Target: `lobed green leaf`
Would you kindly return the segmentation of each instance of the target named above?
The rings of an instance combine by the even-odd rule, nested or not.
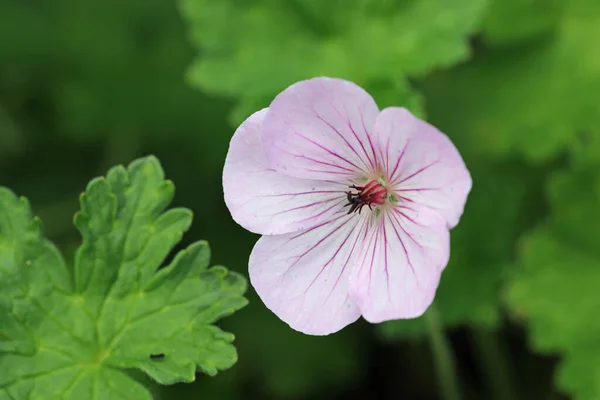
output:
[[[551,216],[547,222],[533,231],[523,239],[520,254],[518,268],[512,277],[507,293],[507,303],[514,314],[528,320],[531,344],[537,351],[554,354],[558,353],[563,356],[557,375],[558,386],[579,400],[596,400],[600,391],[599,379],[600,375],[600,323],[597,317],[600,304],[597,287],[600,280],[600,240],[599,212],[600,200],[600,171],[594,164],[586,168],[573,168],[554,176],[550,183],[549,197],[552,207]]]
[[[381,88],[373,93],[377,101],[385,103],[393,96],[393,104],[413,107],[418,114],[421,110],[414,99],[418,95],[408,86],[406,78],[420,76],[436,68],[452,65],[469,57],[468,35],[474,32],[489,0],[456,0],[394,1],[372,2],[363,0],[293,1],[254,0],[243,2],[231,0],[183,0],[182,12],[191,23],[191,38],[201,54],[191,68],[188,77],[192,84],[208,92],[239,99],[238,109],[234,111],[235,122],[239,123],[253,111],[268,105],[268,99],[296,81],[323,75],[348,79],[366,87],[373,85]]]
[[[596,130],[600,123],[600,106],[597,100],[600,89],[600,48],[591,38],[600,37],[600,3],[594,0],[572,0],[562,5],[563,10],[552,34],[518,45],[484,50],[470,63],[437,76],[428,83],[427,98],[430,103],[437,102],[434,108],[444,107],[444,120],[448,133],[455,133],[461,137],[464,144],[461,148],[467,147],[495,158],[506,158],[515,153],[523,155],[532,162],[540,164],[564,154],[579,138],[582,133]],[[468,116],[464,118],[454,118],[455,114],[467,112]]]
[[[128,374],[127,369],[139,369],[161,384],[194,381],[196,370],[212,375],[233,365],[237,359],[232,336],[211,324],[245,305],[246,282],[242,277],[221,267],[208,268],[210,255],[207,242],[198,242],[179,252],[167,266],[161,266],[191,224],[192,215],[189,210],[178,208],[165,211],[174,194],[174,185],[165,179],[159,163],[153,156],[134,161],[127,169],[121,166],[111,169],[105,178],[94,179],[81,197],[81,209],[74,221],[84,239],[76,254],[74,266],[71,271],[56,248],[43,237],[40,221],[32,216],[28,202],[0,187],[0,399],[149,399],[151,394]]]

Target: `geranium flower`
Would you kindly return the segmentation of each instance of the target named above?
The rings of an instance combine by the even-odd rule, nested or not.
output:
[[[458,222],[472,184],[470,175],[460,155],[447,136],[403,108],[391,107],[380,111],[371,96],[356,84],[344,80],[321,77],[299,82],[289,87],[277,96],[269,107],[253,114],[239,127],[232,138],[223,173],[225,201],[234,220],[247,230],[263,235],[256,244],[249,258],[249,272],[251,283],[266,306],[294,329],[308,334],[323,335],[335,332],[362,316],[372,323],[420,316],[433,301],[441,274],[449,259],[449,232]]]

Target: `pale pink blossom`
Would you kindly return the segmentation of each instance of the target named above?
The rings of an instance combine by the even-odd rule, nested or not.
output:
[[[416,118],[404,108],[392,107],[380,111],[371,96],[356,84],[344,80],[321,77],[299,82],[280,93],[268,107],[250,116],[236,131],[231,141],[223,174],[225,200],[234,220],[248,230],[262,235],[250,255],[249,268],[251,283],[266,306],[294,329],[308,334],[323,335],[335,332],[362,317],[373,323],[421,316],[433,301],[441,274],[449,259],[449,230],[458,223],[472,184],[469,172],[457,150],[448,137],[429,124]]]

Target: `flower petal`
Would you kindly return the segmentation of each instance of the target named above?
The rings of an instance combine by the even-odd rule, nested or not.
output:
[[[360,309],[365,319],[373,323],[396,319],[414,318],[423,314],[433,300],[441,274],[449,259],[449,233],[442,218],[429,210],[413,211],[408,209],[397,208],[386,210],[379,219],[372,221],[362,243],[362,250],[356,259],[357,265],[349,278],[350,294]]]
[[[471,177],[459,153],[447,136],[429,124],[416,118],[404,108],[392,107],[383,110],[377,118],[375,128],[375,133],[384,168],[387,173],[390,184],[402,199],[423,205],[439,213],[446,221],[449,228],[455,227],[461,217],[467,197],[472,185]]]
[[[236,131],[231,141],[223,173],[223,182],[225,202],[235,221],[246,229],[259,234],[279,234],[292,232],[314,226],[327,219],[342,208],[346,201],[344,192],[345,186],[330,182],[299,179],[281,174],[268,167],[261,140],[261,126],[266,113],[266,108],[251,115]]]
[[[352,82],[331,78],[321,77],[295,83],[278,95],[270,105],[263,127],[263,143],[270,166],[279,172],[300,178],[313,179],[344,180],[372,170],[376,164],[376,155],[373,140],[369,135],[379,111],[372,97],[364,90]]]
[[[318,335],[326,335],[337,331],[358,319],[360,312],[348,294],[348,277],[360,245],[359,232],[367,219],[362,215],[345,215],[301,232],[283,235],[261,237],[255,246],[250,256],[249,269],[251,283],[267,307],[294,329],[307,334]]]

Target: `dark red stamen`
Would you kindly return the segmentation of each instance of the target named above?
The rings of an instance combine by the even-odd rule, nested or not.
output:
[[[387,191],[383,185],[374,179],[364,186],[359,186],[353,185],[349,187],[358,191],[358,193],[353,193],[350,191],[346,192],[348,203],[343,207],[350,206],[348,214],[358,211],[360,213],[363,207],[366,205],[372,210],[371,204],[380,205],[384,204],[387,195]]]

